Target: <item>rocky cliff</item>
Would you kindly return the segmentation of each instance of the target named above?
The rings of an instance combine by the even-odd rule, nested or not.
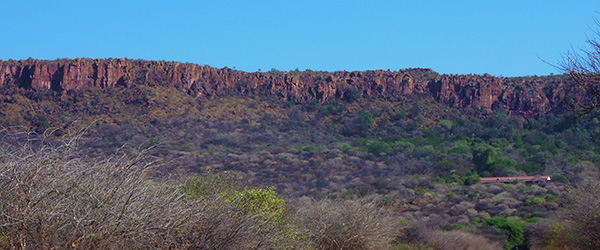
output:
[[[359,72],[358,71],[318,72],[309,70],[302,72],[261,72],[252,73],[228,69],[219,69],[206,66],[173,62],[118,59],[64,59],[66,60],[46,61],[38,60],[0,61],[0,87],[7,88],[17,87],[38,91],[54,91],[63,95],[76,91],[98,88],[129,87],[139,84],[154,86],[158,85],[176,88],[194,96],[215,96],[233,94],[266,94],[302,102],[314,100],[324,103],[336,98],[351,99],[368,97],[389,98],[407,98],[417,95],[430,95],[437,100],[457,108],[469,108],[487,114],[498,108],[502,107],[512,114],[531,117],[563,107],[569,93],[576,89],[566,76],[509,78],[471,75],[440,75],[429,69],[414,69],[402,71],[387,71],[379,70]]]

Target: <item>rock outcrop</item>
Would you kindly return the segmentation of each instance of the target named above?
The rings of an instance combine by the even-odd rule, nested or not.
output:
[[[531,77],[515,78],[494,77],[486,74],[482,76],[464,75],[439,75],[430,69],[413,69],[402,71],[390,71],[378,70],[361,72],[357,71],[319,72],[309,70],[302,72],[259,72],[251,73],[224,68],[220,69],[192,64],[172,62],[119,59],[64,59],[66,60],[46,61],[38,60],[0,61],[0,87],[16,87],[39,91],[54,91],[63,95],[76,91],[99,88],[128,87],[135,85],[163,86],[176,88],[194,96],[216,96],[232,94],[261,94],[274,95],[287,100],[291,99],[300,102],[315,100],[324,103],[336,98],[353,99],[362,97],[405,98],[417,95],[430,95],[437,100],[457,108],[469,108],[487,114],[498,108],[502,107],[511,113],[527,117],[532,117],[563,106],[574,85],[563,76],[535,78]]]

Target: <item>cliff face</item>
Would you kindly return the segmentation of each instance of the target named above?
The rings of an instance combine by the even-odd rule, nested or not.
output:
[[[254,73],[189,64],[170,62],[119,59],[74,59],[72,60],[44,61],[36,60],[0,61],[0,87],[17,87],[39,91],[51,90],[64,94],[74,91],[98,88],[111,88],[117,86],[130,87],[137,84],[173,87],[194,96],[215,96],[231,94],[265,94],[278,96],[284,99],[291,99],[301,102],[316,100],[322,103],[337,98],[377,97],[386,98],[402,98],[420,94],[431,95],[437,100],[457,108],[470,108],[485,114],[492,112],[496,108],[503,107],[511,113],[526,117],[530,117],[553,110],[562,106],[573,84],[555,79],[539,80],[520,78],[499,78],[488,75],[478,76],[454,75],[439,75],[428,69],[418,69],[396,72],[379,70],[362,72],[352,72],[340,71],[331,73],[314,71],[271,73]]]

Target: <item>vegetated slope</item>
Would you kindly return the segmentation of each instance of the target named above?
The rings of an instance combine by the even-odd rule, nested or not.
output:
[[[597,119],[589,118],[572,120],[558,112],[569,107],[569,82],[562,76],[511,78],[497,78],[490,76],[441,76],[430,70],[347,72],[289,72],[251,73],[186,64],[123,60],[81,60],[1,62],[0,124],[12,130],[35,130],[42,134],[47,128],[58,128],[58,134],[90,125],[87,138],[82,142],[87,154],[94,156],[109,154],[119,147],[136,147],[159,146],[153,153],[168,162],[161,172],[234,171],[243,176],[251,185],[272,186],[278,193],[287,197],[309,196],[339,198],[377,194],[384,195],[388,204],[401,211],[404,218],[436,221],[447,228],[476,225],[494,216],[505,216],[520,219],[548,216],[547,212],[558,209],[560,202],[557,197],[565,189],[561,183],[543,184],[474,185],[479,175],[490,176],[551,174],[575,183],[594,175],[600,162]]]

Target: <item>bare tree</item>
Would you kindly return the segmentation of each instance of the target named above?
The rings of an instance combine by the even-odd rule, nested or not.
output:
[[[564,72],[569,74],[576,83],[588,94],[584,98],[579,98],[576,103],[579,107],[578,113],[582,115],[584,114],[588,114],[600,107],[600,30],[596,30],[594,33],[594,37],[587,40],[588,48],[582,48],[578,50],[574,49],[564,54],[563,59],[557,67]],[[597,26],[600,26],[600,22],[596,21]]]
[[[211,194],[229,187],[227,182],[219,183],[220,187],[211,187],[205,194],[191,198],[179,180],[156,180],[151,178],[154,162],[143,154],[132,156],[122,153],[104,159],[88,158],[80,155],[76,149],[77,139],[64,140],[39,138],[25,134],[25,142],[19,145],[19,136],[9,135],[0,137],[0,249],[269,249],[276,248],[287,239],[282,225],[272,223],[260,213],[245,212],[249,203],[245,196],[219,197]]]
[[[567,208],[563,212],[563,218],[567,220],[569,229],[574,235],[577,238],[576,243],[580,249],[600,249],[600,201],[598,198],[598,193],[600,193],[600,182],[596,181],[590,183],[586,183],[577,188],[572,190],[567,196],[568,204]]]
[[[391,249],[391,243],[395,232],[397,223],[389,213],[384,209],[378,206],[378,200],[371,198],[364,198],[357,200],[322,200],[318,201],[312,200],[304,200],[298,205],[298,209],[294,223],[300,235],[305,236],[310,249]]]
[[[482,236],[463,231],[449,231],[433,230],[424,232],[422,236],[424,239],[426,245],[434,249],[439,250],[463,249],[464,250],[497,250],[502,249],[502,246],[496,242],[491,241]]]

